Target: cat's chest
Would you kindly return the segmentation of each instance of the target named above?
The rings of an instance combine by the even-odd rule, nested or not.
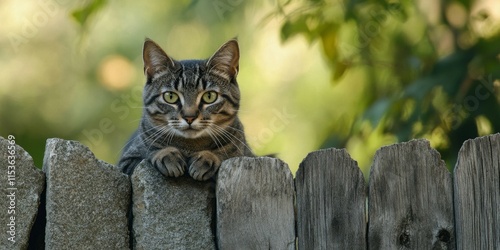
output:
[[[187,155],[189,155],[196,152],[207,150],[213,150],[217,148],[217,147],[210,138],[205,138],[187,139],[179,137],[170,140],[162,145],[164,147],[174,147],[178,149],[183,153]]]

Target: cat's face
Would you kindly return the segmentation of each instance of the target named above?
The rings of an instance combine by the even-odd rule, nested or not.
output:
[[[237,41],[231,40],[224,44],[209,60],[196,60],[176,61],[169,57],[157,44],[150,40],[146,40],[143,51],[144,68],[147,81],[143,95],[146,115],[154,126],[166,136],[180,136],[186,138],[212,137],[222,133],[225,128],[233,123],[239,107],[240,94],[236,80],[238,69],[239,51]]]

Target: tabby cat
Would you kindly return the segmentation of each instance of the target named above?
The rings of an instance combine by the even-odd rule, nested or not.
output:
[[[183,175],[187,172],[193,178],[200,181],[209,179],[215,175],[222,161],[231,157],[244,156],[254,156],[248,145],[245,138],[243,127],[238,117],[240,94],[236,78],[239,68],[239,49],[237,40],[233,39],[225,43],[208,60],[188,60],[178,61],[171,58],[152,40],[146,39],[143,49],[144,72],[147,78],[143,95],[144,108],[139,127],[125,147],[118,164],[124,173],[131,174],[138,163],[146,159],[165,176],[176,177]]]

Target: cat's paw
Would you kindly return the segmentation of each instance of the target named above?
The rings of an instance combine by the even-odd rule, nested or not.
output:
[[[159,150],[154,154],[150,160],[153,166],[159,170],[164,176],[171,177],[178,177],[184,174],[187,165],[181,152],[177,148],[173,147],[167,147]]]
[[[190,157],[189,162],[189,173],[195,180],[204,181],[209,179],[215,175],[219,168],[221,164],[220,158],[213,153],[209,151],[202,151],[195,153]]]

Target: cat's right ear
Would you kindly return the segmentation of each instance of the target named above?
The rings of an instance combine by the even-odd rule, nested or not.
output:
[[[147,78],[147,82],[151,82],[155,77],[167,71],[171,71],[175,66],[175,62],[162,50],[160,46],[150,39],[146,38],[144,43],[143,50],[144,73]]]

